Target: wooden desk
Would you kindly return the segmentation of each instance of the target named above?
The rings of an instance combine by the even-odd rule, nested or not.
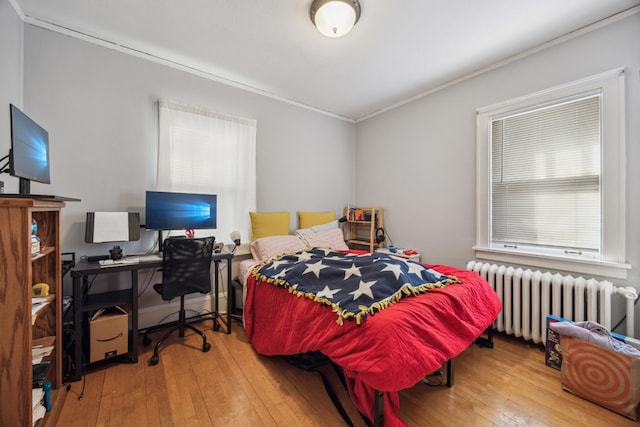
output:
[[[84,317],[88,313],[103,308],[112,307],[118,305],[126,305],[130,307],[130,314],[131,320],[129,334],[128,353],[117,356],[116,360],[124,360],[136,364],[138,360],[138,274],[139,270],[156,269],[162,267],[162,259],[155,260],[142,260],[136,263],[125,263],[106,266],[102,266],[97,262],[89,262],[85,260],[78,262],[71,272],[73,284],[74,344],[73,353],[75,364],[74,370],[70,373],[68,381],[79,381],[84,371],[85,361],[83,354]],[[225,326],[227,335],[231,333],[231,302],[227,297],[227,313],[224,317],[219,311],[219,280],[220,262],[227,260],[227,296],[231,286],[231,274],[233,254],[228,252],[212,253],[212,261],[214,265],[214,306],[211,313],[198,317],[207,318],[212,318],[214,322],[213,329],[218,331],[221,323]],[[89,293],[90,277],[121,272],[131,272],[131,287],[115,291]]]

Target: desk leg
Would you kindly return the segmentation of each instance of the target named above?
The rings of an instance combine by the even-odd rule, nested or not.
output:
[[[74,370],[70,378],[71,381],[78,381],[81,379],[84,369],[82,349],[82,339],[84,332],[82,322],[82,312],[80,308],[80,302],[83,298],[82,291],[82,282],[87,278],[79,276],[73,276],[73,302],[74,324],[74,361],[75,365]]]
[[[218,320],[225,324],[227,334],[231,334],[231,304],[229,296],[229,293],[231,285],[231,261],[230,257],[227,261],[227,307],[226,322],[223,318],[219,311],[219,264],[222,260],[214,260],[214,272],[215,276],[214,281],[214,296],[213,319],[214,322],[213,327],[213,331],[218,331],[220,327]]]
[[[232,308],[231,305],[231,291],[235,292],[235,289],[232,289],[231,279],[232,273],[231,271],[232,267],[232,262],[230,257],[227,261],[227,316],[226,314],[227,320],[226,319],[227,327],[227,334],[231,334],[231,324],[232,326],[231,317]]]
[[[138,360],[138,269],[131,270],[132,295],[131,300],[131,317],[132,323],[131,334],[129,343],[132,353],[132,362],[137,364]]]
[[[214,293],[213,298],[214,302],[213,315],[213,330],[218,331],[220,327],[218,322],[219,312],[219,307],[218,296],[219,288],[218,284],[219,284],[218,278],[219,272],[219,261],[214,261]]]

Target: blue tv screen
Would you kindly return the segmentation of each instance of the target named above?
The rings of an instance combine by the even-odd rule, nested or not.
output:
[[[146,229],[153,230],[209,229],[217,229],[217,195],[209,194],[146,191]]]
[[[50,184],[49,147],[49,143],[48,132],[16,107],[10,104],[11,134],[11,144],[10,175],[32,181]]]

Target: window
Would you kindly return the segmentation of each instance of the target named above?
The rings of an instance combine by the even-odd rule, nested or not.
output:
[[[183,192],[217,194],[217,228],[215,233],[217,241],[229,241],[229,234],[235,230],[240,231],[242,236],[250,236],[249,211],[256,211],[256,121],[218,113],[199,107],[190,106],[167,100],[159,100],[159,141],[157,190]]]
[[[625,263],[624,154],[624,89],[623,70],[616,70],[573,83],[478,110],[477,127],[478,158],[477,243],[474,248],[478,258],[614,277],[625,277],[629,265]]]

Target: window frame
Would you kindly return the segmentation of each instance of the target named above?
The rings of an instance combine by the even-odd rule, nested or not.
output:
[[[201,232],[207,234],[214,231],[218,242],[229,242],[228,237],[234,231],[239,231],[243,237],[250,236],[250,221],[247,212],[255,210],[257,190],[256,179],[256,147],[257,121],[211,110],[205,107],[191,105],[168,99],[158,99],[158,106],[158,160],[155,190],[166,191],[187,192],[216,194],[218,198],[217,213],[219,226],[214,230],[204,230],[196,231],[196,235]],[[205,134],[205,143],[214,145],[211,151],[218,151],[208,162],[207,169],[213,171],[214,179],[193,179],[182,181],[172,174],[172,160],[171,131],[172,127],[182,127]],[[198,156],[191,146],[187,148],[188,156]],[[226,133],[214,135],[213,131],[221,131],[221,127]],[[233,150],[232,156],[228,155],[227,150]],[[230,149],[230,143],[236,147]],[[214,120],[218,125],[211,125]]]
[[[480,108],[476,112],[477,133],[476,138],[476,244],[473,248],[476,258],[572,272],[625,279],[631,265],[625,262],[626,255],[625,162],[625,101],[624,68],[619,68],[583,79],[524,96]],[[493,118],[507,115],[511,113],[545,105],[551,105],[582,94],[597,91],[601,92],[602,130],[601,199],[602,208],[601,239],[602,244],[600,256],[594,259],[592,255],[569,254],[530,250],[519,248],[498,248],[491,245],[491,142],[490,127]]]

